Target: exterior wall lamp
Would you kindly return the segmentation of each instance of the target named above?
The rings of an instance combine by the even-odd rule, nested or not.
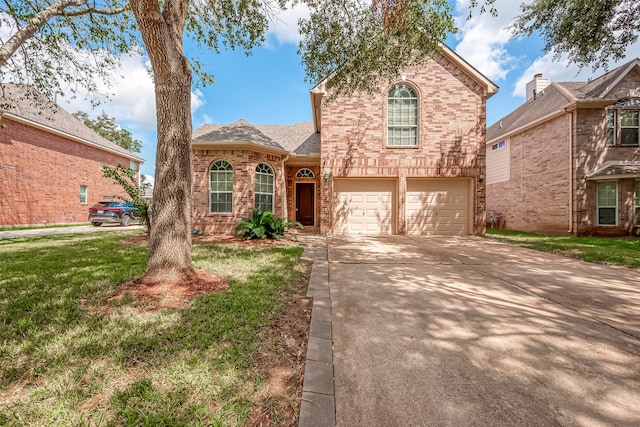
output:
[[[330,176],[330,172],[327,170],[325,170],[323,174],[323,176],[322,176],[324,181],[328,181],[328,180]]]
[[[485,181],[485,177],[486,177],[484,172],[480,172],[479,177],[478,175],[479,182],[483,182]]]

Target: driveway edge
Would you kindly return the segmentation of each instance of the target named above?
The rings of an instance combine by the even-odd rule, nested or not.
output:
[[[307,352],[306,357],[302,398],[298,427],[335,427],[335,403],[333,365],[333,352],[331,314],[331,305],[329,288],[327,243],[326,238],[322,237],[314,245],[306,245],[302,258],[313,260],[313,264],[310,277],[306,296],[313,299],[313,303]]]

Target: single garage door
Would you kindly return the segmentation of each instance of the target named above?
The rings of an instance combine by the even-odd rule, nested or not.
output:
[[[470,204],[469,195],[470,180],[464,179],[407,179],[406,215],[407,227],[407,234],[431,234],[464,235],[469,233]]]
[[[396,184],[395,180],[373,179],[334,179],[334,197],[333,234],[393,234],[395,219],[393,206]]]

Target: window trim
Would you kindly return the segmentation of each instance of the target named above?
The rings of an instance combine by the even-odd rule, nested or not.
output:
[[[618,115],[618,110],[614,109],[607,110],[606,128],[605,133],[606,131],[606,142],[608,146],[613,146],[617,145],[617,127],[618,119],[619,113]],[[610,138],[610,130],[612,130],[612,134]],[[613,116],[611,120],[610,116]],[[612,124],[612,126],[609,125]]]
[[[311,169],[307,168],[302,168],[297,171],[295,178],[299,179],[310,178],[315,178],[315,174],[314,173]]]
[[[618,226],[618,200],[619,194],[618,181],[598,181],[596,187],[596,222],[598,226]],[[599,194],[600,186],[606,184],[615,184],[615,205],[600,205],[600,201]],[[614,210],[614,224],[602,224],[600,221],[600,209],[611,209],[612,207]]]
[[[254,208],[258,209],[258,195],[269,195],[271,198],[271,207],[270,211],[276,213],[274,212],[275,198],[275,185],[276,181],[275,172],[274,168],[268,163],[261,162],[256,166],[254,176]],[[272,176],[271,189],[271,193],[262,192],[258,191],[259,180],[258,179],[259,176]],[[269,169],[270,173],[262,172],[259,170],[261,166],[263,166]],[[265,209],[260,212],[266,211]]]
[[[619,117],[620,139],[620,146],[627,147],[636,147],[640,146],[640,110],[625,109],[620,111]],[[629,144],[624,144],[623,142],[624,140],[622,135],[624,129],[635,129],[636,131],[635,143]],[[637,124],[634,126],[622,126],[622,117],[624,113],[631,113],[631,114],[635,113],[636,117]]]
[[[420,94],[418,88],[409,82],[402,81],[392,85],[390,89],[387,91],[386,102],[386,135],[385,148],[418,148],[420,145]],[[406,99],[415,101],[415,124],[411,125],[391,125],[390,120],[390,99]],[[414,144],[390,144],[391,138],[390,128],[398,129],[402,128],[415,129],[415,135]],[[391,93],[399,86],[406,86],[411,89],[411,90],[415,96],[407,98],[399,98],[391,97]]]
[[[223,159],[219,159],[211,163],[208,170],[209,180],[209,191],[208,196],[209,214],[233,214],[233,190],[235,174],[234,173],[233,165],[229,162]],[[213,184],[212,175],[215,172],[217,176],[230,173],[231,175],[231,191],[214,191],[212,188],[212,182]],[[212,195],[215,194],[230,194],[231,202],[230,210],[220,211],[213,211]],[[226,163],[230,169],[221,169],[213,170],[214,166],[221,163]]]

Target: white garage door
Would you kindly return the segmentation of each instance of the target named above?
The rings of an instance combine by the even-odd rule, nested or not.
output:
[[[470,204],[469,195],[470,180],[464,179],[407,179],[406,217],[407,225],[407,234],[436,234],[463,235],[469,233]]]
[[[335,179],[334,184],[334,197],[333,234],[393,234],[395,217],[393,214],[394,198],[396,183],[392,180],[370,179]]]

